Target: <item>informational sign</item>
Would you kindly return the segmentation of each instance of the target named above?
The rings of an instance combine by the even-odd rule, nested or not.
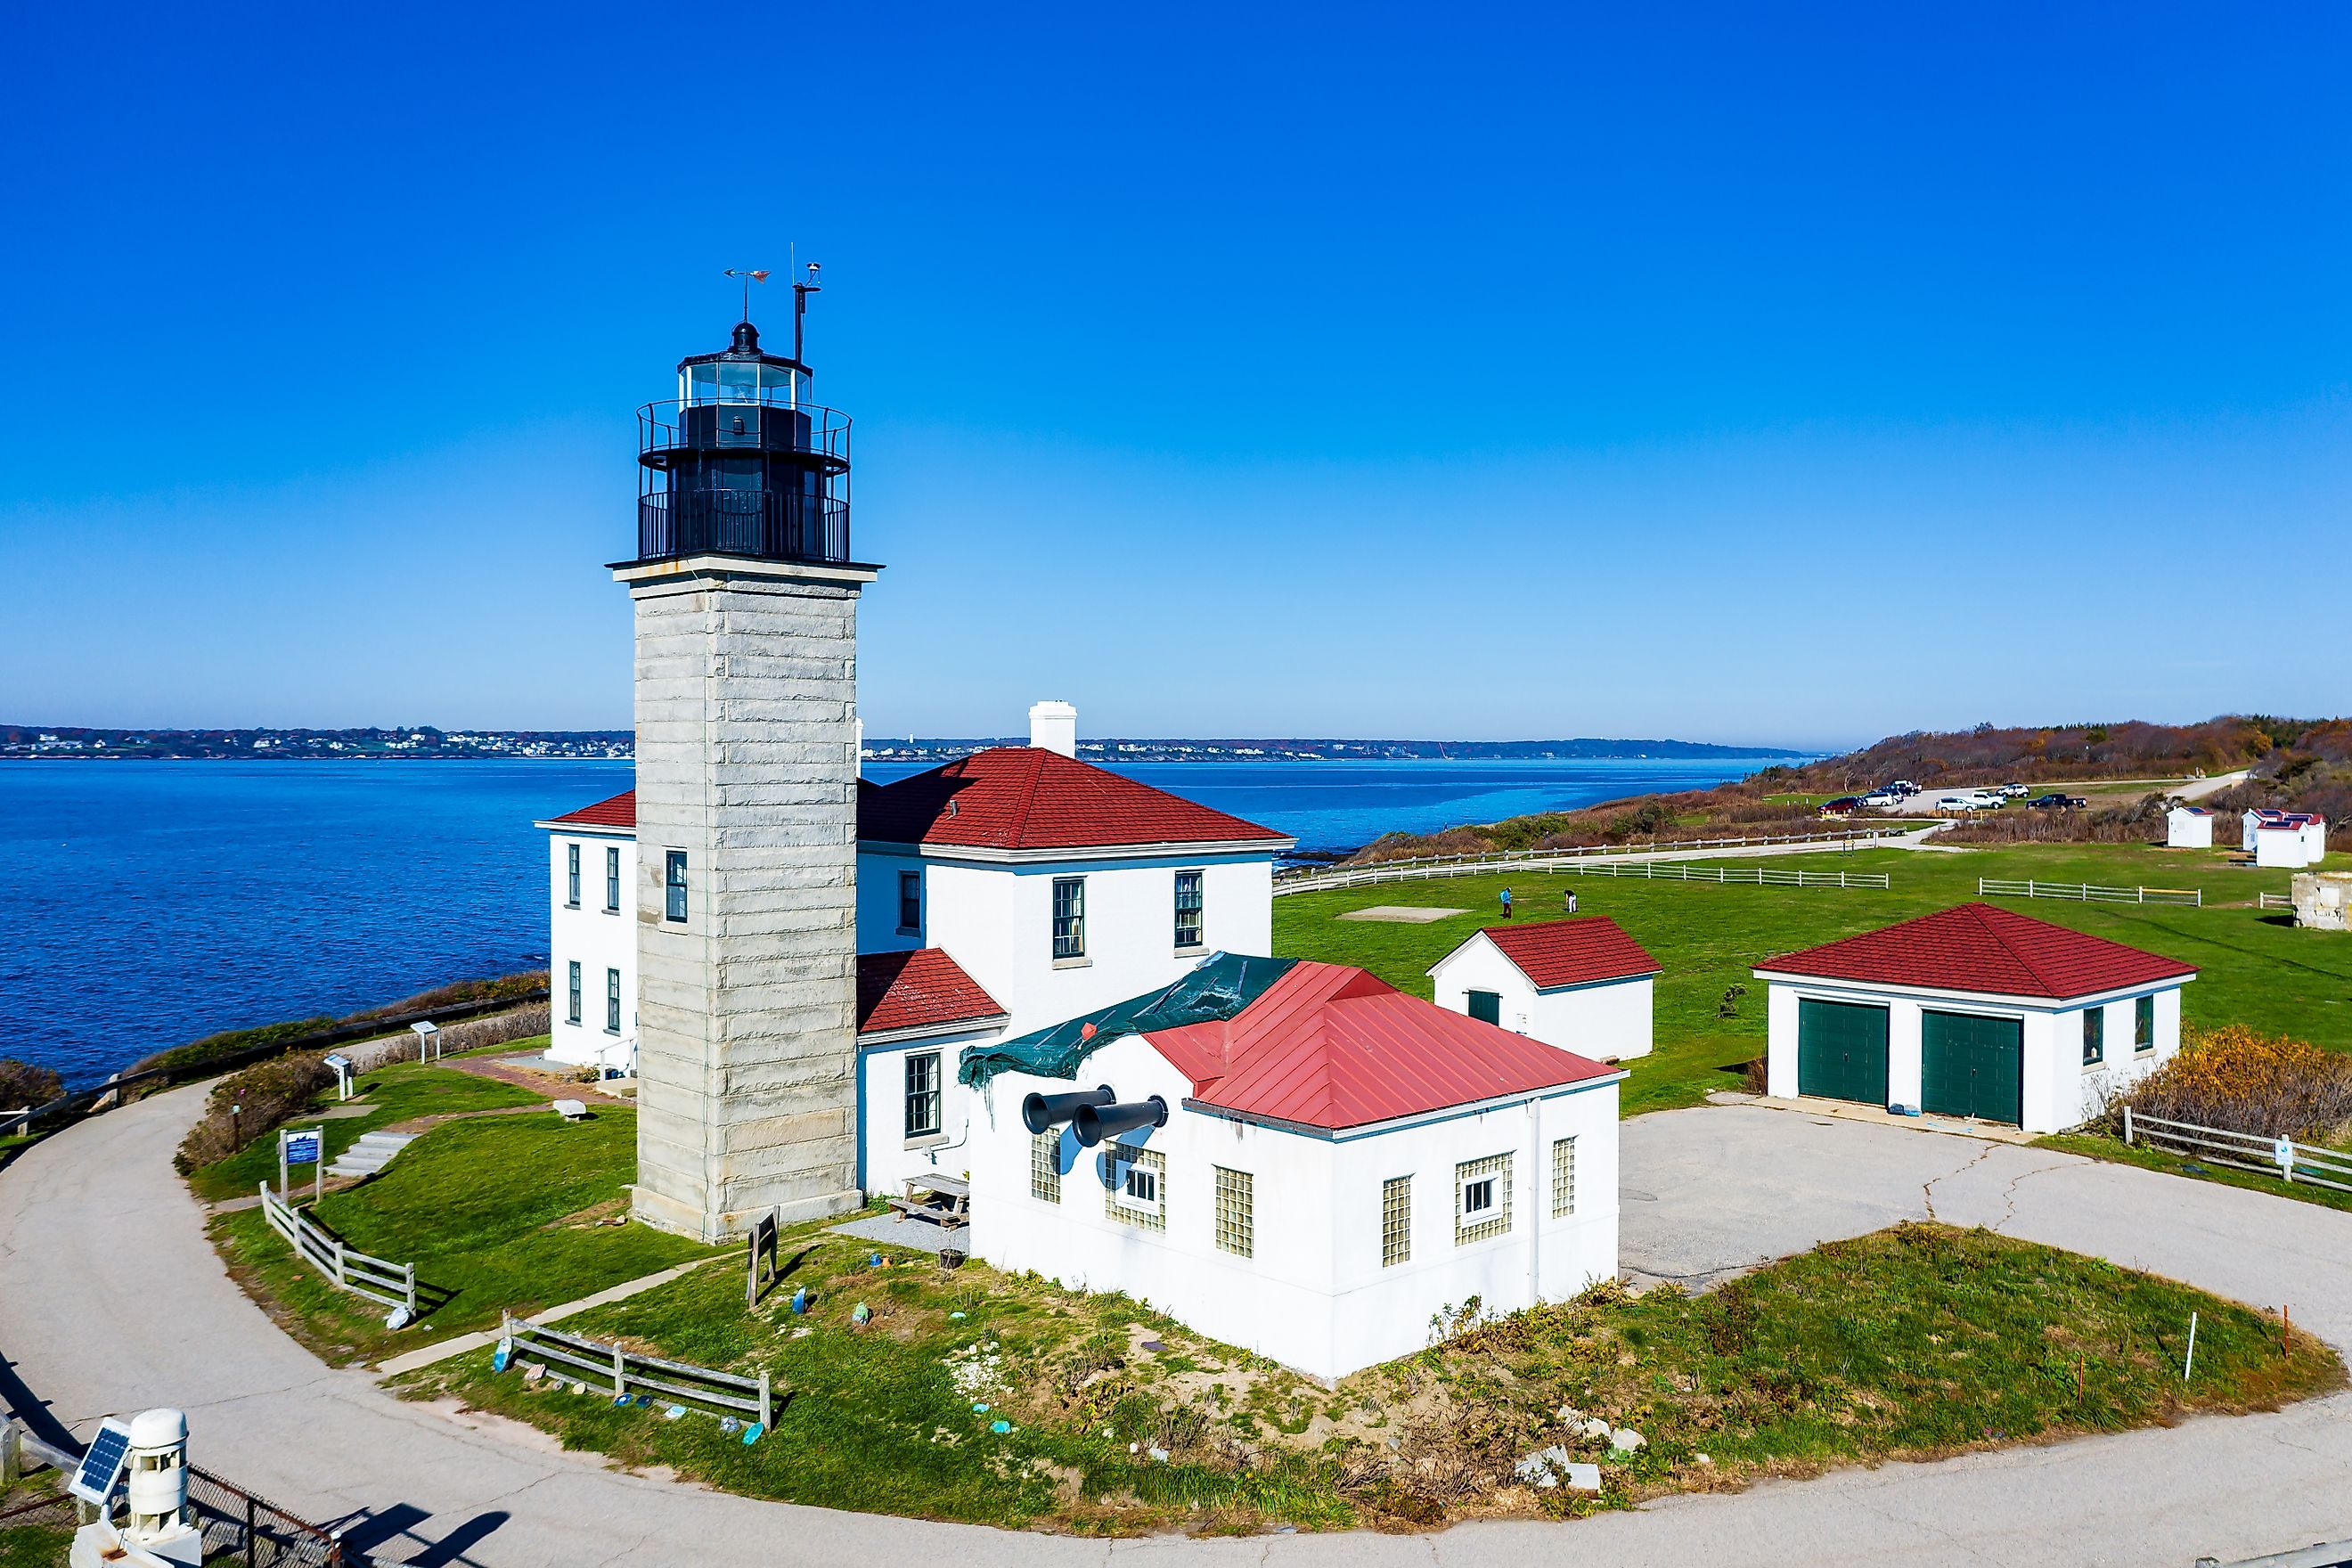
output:
[[[320,1132],[318,1129],[289,1132],[286,1137],[285,1162],[288,1165],[316,1164],[320,1157]]]
[[[2291,1182],[2296,1162],[2295,1145],[2290,1138],[2281,1136],[2274,1140],[2273,1159]]]
[[[323,1195],[324,1163],[322,1157],[322,1128],[305,1130],[280,1130],[278,1171],[280,1202],[288,1200],[289,1184],[289,1173],[291,1166],[306,1164],[312,1166],[314,1174],[314,1199]]]
[[[756,1307],[766,1290],[781,1278],[778,1263],[779,1227],[777,1215],[772,1211],[756,1222],[748,1237],[747,1267],[747,1305]]]
[[[130,1431],[128,1423],[115,1416],[105,1419],[80,1462],[68,1489],[79,1500],[102,1508],[109,1502],[128,1460]]]

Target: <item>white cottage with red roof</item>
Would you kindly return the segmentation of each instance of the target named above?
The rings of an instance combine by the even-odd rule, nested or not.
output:
[[[1496,1314],[1569,1297],[1616,1272],[1618,1070],[1405,994],[1360,969],[1304,961],[1222,959],[1205,970],[1224,1005],[1142,997],[1055,1031],[965,1053],[965,1074],[985,1086],[971,1125],[972,1250],[1000,1268],[1033,1270],[1074,1288],[1126,1292],[1206,1333],[1325,1379],[1408,1353],[1432,1342],[1432,1318],[1473,1303]]]
[[[560,1062],[599,1068],[608,1076],[635,1074],[636,1031],[635,798],[634,789],[534,825],[550,834],[550,906],[551,1058]]]
[[[2033,1132],[2063,1131],[2101,1112],[2116,1090],[2170,1058],[2179,1047],[2181,987],[2198,973],[2186,963],[1978,901],[1764,962],[1753,973],[1768,984],[1769,1089],[1775,1097],[1813,1096],[2016,1125]]]
[[[1489,926],[1473,934],[1430,969],[1437,1005],[1601,1061],[1614,1062],[1647,1055],[1652,1047],[1653,982],[1662,969],[1658,963],[1614,921],[1603,916]]]

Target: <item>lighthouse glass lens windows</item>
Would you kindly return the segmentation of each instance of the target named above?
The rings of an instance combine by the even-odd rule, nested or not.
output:
[[[666,853],[666,897],[665,918],[667,921],[684,923],[688,919],[688,856],[684,850],[670,850]]]

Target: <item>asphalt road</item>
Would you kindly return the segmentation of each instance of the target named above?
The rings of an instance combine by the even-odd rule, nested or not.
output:
[[[789,1564],[940,1562],[1002,1568],[1176,1559],[1192,1564],[1342,1563],[1350,1568],[1528,1563],[1685,1565],[2189,1564],[2352,1535],[2352,1394],[2250,1417],[2194,1419],[2180,1427],[1686,1498],[1571,1524],[1474,1524],[1436,1534],[1088,1542],[761,1503],[609,1469],[524,1427],[487,1428],[388,1396],[363,1373],[326,1370],[280,1332],[231,1283],[202,1236],[201,1213],[170,1169],[170,1153],[204,1095],[197,1086],[89,1121],[35,1148],[0,1177],[0,1402],[86,1437],[100,1415],[168,1403],[189,1411],[195,1461],[317,1519],[350,1521],[353,1543],[411,1563],[586,1568],[622,1560],[653,1568],[742,1559]],[[1741,1106],[1653,1114],[1625,1124],[1623,1254],[1629,1270],[1700,1281],[1816,1242],[1926,1214],[2105,1256],[2261,1304],[2289,1303],[2296,1323],[2352,1349],[2352,1216],[2271,1196],[1972,1140]]]

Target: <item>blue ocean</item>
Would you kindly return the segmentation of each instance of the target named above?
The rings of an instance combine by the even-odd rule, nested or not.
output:
[[[9,1004],[0,1054],[55,1066],[78,1086],[152,1052],[221,1030],[377,1005],[456,979],[540,967],[546,960],[545,838],[530,823],[630,787],[627,762],[123,763],[0,763],[0,994]],[[1753,772],[1764,759],[1158,763],[1121,771],[1297,837],[1303,849],[1349,849],[1392,830],[1424,831],[1652,791],[1698,788]],[[871,766],[867,775],[884,782],[916,770]]]

